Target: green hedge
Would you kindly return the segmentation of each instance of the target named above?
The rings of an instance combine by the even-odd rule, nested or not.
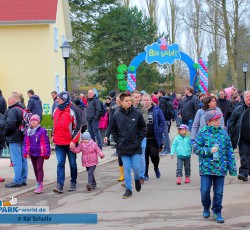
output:
[[[45,114],[47,115],[43,115],[43,120],[42,118],[41,126],[43,127],[50,128],[48,127],[52,128],[53,124],[53,121],[51,115],[52,114]]]

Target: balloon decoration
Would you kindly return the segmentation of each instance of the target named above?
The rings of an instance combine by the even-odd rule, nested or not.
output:
[[[136,88],[136,72],[135,74],[136,69],[135,66],[130,66],[128,67],[124,64],[122,64],[118,66],[117,71],[118,73],[116,77],[118,80],[118,86],[119,90],[124,91],[125,91],[127,90],[131,92],[135,90]],[[125,77],[127,76],[127,82],[125,78]]]
[[[118,81],[118,87],[120,91],[126,91],[127,89],[127,80],[126,82],[125,77],[127,73],[127,69],[128,69],[126,65],[124,64],[122,64],[117,67],[117,71],[118,73],[116,77]]]
[[[136,89],[136,70],[135,66],[130,66],[128,67],[127,82],[127,87],[128,91],[132,92],[133,91]]]
[[[198,72],[199,74],[199,78],[196,85],[197,87],[202,93],[207,94],[208,92],[208,75],[207,62],[203,61],[201,57],[198,61],[198,63],[194,63],[193,66]]]

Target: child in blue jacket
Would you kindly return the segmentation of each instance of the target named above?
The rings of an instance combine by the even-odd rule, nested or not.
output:
[[[184,164],[185,171],[185,175],[186,179],[185,178],[185,183],[190,183],[191,163],[190,164],[191,158],[192,148],[191,143],[190,134],[188,130],[188,126],[182,123],[178,129],[178,134],[175,138],[172,144],[171,152],[170,154],[172,159],[174,158],[174,154],[178,155],[177,156],[177,167],[176,174],[177,180],[175,184],[180,185],[182,180],[182,176],[183,164]]]
[[[221,215],[224,184],[224,179],[227,174],[228,170],[231,176],[236,176],[237,172],[236,164],[232,146],[230,139],[226,131],[220,127],[220,118],[222,115],[215,110],[211,110],[205,114],[205,121],[207,125],[197,134],[195,141],[193,145],[194,149],[194,153],[198,155],[199,159],[200,188],[201,195],[201,199],[204,210],[203,211],[203,218],[209,218],[210,214],[210,208],[212,203],[213,218],[219,223],[224,223],[224,219]],[[210,191],[213,184],[213,201],[211,201]]]

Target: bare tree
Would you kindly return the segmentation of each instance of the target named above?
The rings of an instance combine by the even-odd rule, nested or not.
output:
[[[162,14],[163,14],[163,17],[165,25],[167,29],[167,35],[168,41],[170,44],[174,44],[176,41],[177,29],[178,29],[180,25],[180,21],[178,17],[179,9],[178,4],[178,0],[167,0],[169,1],[165,1]],[[175,86],[175,64],[171,65],[171,72],[173,77],[173,81],[172,83],[174,88]],[[169,79],[167,78],[168,86],[169,84]]]
[[[153,19],[153,22],[157,24],[157,17],[158,5],[156,0],[145,0],[146,6],[149,16],[149,17]]]

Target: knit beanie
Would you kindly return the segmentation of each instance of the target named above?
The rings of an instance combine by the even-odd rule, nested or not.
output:
[[[70,101],[70,97],[69,92],[65,91],[61,92],[58,94],[58,98],[59,97],[65,102]]]
[[[40,117],[36,114],[35,114],[31,116],[30,121],[30,122],[35,120],[39,122],[40,124]]]
[[[81,139],[84,140],[91,140],[90,133],[89,132],[85,132],[81,135]]]

